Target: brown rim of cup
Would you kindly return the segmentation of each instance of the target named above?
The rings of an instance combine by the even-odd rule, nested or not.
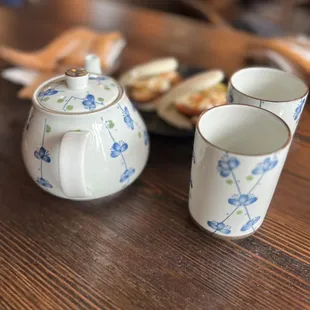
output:
[[[210,145],[224,152],[226,152],[232,154],[244,156],[265,156],[273,154],[277,152],[286,148],[289,144],[291,142],[292,136],[291,130],[284,120],[274,113],[259,107],[254,106],[246,104],[224,104],[226,105],[222,105],[211,108],[204,112],[199,116],[196,127],[199,134],[204,141]],[[247,154],[235,152],[231,152],[214,144],[207,140],[201,132],[199,127],[202,117],[206,114],[215,109],[218,109],[227,107],[231,107],[235,107],[233,106],[239,107],[241,106],[249,108],[256,109],[263,111],[270,114],[281,121],[285,126],[287,128],[288,134],[288,138],[284,145],[282,146],[278,149],[274,151],[269,153],[259,154]]]
[[[307,84],[302,79],[295,75],[291,73],[277,69],[265,67],[251,67],[247,68],[244,68],[237,71],[230,77],[229,82],[229,83],[233,89],[246,97],[247,97],[260,101],[275,103],[286,103],[302,99],[303,98],[309,93],[309,88]],[[297,98],[289,100],[263,100],[263,99],[248,95],[244,93],[239,90],[233,85],[232,80],[233,76],[242,71],[249,70],[251,69],[262,69],[271,71],[275,71],[289,75],[298,80],[305,86],[306,90],[306,92],[301,96]]]

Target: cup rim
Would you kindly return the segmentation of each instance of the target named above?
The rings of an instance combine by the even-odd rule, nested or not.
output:
[[[281,70],[273,68],[263,67],[247,67],[249,68],[244,68],[237,71],[230,77],[229,82],[232,88],[238,92],[246,97],[247,97],[260,101],[276,103],[286,103],[298,100],[304,98],[309,92],[309,88],[305,81],[299,77],[291,73]],[[303,95],[293,99],[289,100],[264,100],[244,93],[235,87],[232,81],[233,77],[237,74],[242,71],[251,70],[263,70],[271,71],[275,71],[289,75],[298,80],[303,84],[304,84],[306,90],[304,94]]]
[[[203,112],[199,117],[196,127],[197,131],[203,140],[210,145],[215,148],[222,151],[227,153],[241,156],[254,157],[259,157],[271,155],[285,149],[290,143],[292,139],[292,134],[290,129],[286,122],[281,118],[279,116],[272,112],[259,107],[254,106],[247,104],[226,104],[224,105],[216,106],[209,109]],[[286,142],[280,147],[278,149],[271,152],[259,154],[249,154],[237,152],[232,152],[223,148],[220,147],[210,142],[202,133],[199,126],[201,122],[202,117],[206,114],[210,112],[211,110],[223,108],[228,107],[228,106],[235,107],[241,106],[246,107],[252,109],[257,109],[265,112],[270,114],[282,122],[286,128],[288,132],[288,137]]]

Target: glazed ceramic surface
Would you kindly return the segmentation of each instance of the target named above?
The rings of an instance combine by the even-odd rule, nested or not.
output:
[[[68,76],[61,76],[46,82],[34,94],[34,100],[23,135],[22,147],[23,159],[30,175],[39,186],[50,193],[63,198],[82,200],[93,199],[109,195],[121,190],[133,182],[142,171],[147,161],[149,150],[149,137],[143,121],[138,112],[129,101],[125,93],[118,83],[109,77],[87,74],[87,76],[78,77],[78,83],[68,81]]]
[[[211,109],[201,116],[196,129],[191,171],[189,209],[192,217],[200,226],[211,233],[221,237],[234,238],[241,238],[253,233],[261,226],[274,193],[287,153],[291,138],[291,133],[286,123],[274,114],[259,108],[246,105],[226,105]]]
[[[308,93],[308,87],[301,79],[289,73],[280,70],[268,68],[246,68],[237,72],[231,77],[229,85],[227,100],[230,103],[247,104],[263,108],[272,112],[281,117],[289,126],[293,134],[294,134],[304,107]]]

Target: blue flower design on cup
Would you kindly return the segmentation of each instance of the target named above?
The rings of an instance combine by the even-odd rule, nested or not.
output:
[[[54,89],[50,88],[44,91],[39,93],[39,97],[51,96],[56,94],[60,91],[58,91]]]
[[[133,120],[130,115],[129,111],[127,107],[126,107],[123,109],[124,121],[128,128],[132,129],[133,131],[134,127],[134,123]]]
[[[228,177],[232,171],[240,165],[240,163],[238,159],[234,157],[231,157],[227,159],[222,159],[218,161],[218,164],[217,169],[222,177]]]
[[[146,130],[143,132],[144,138],[144,144],[147,145],[149,144],[149,136],[147,131]]]
[[[49,153],[43,146],[41,147],[40,148],[38,152],[37,149],[34,153],[34,156],[38,159],[42,160],[48,163],[52,162],[51,161],[51,159],[49,155]]]
[[[133,168],[128,168],[130,169],[126,169],[124,173],[122,175],[120,179],[121,184],[122,183],[129,179],[129,177],[133,175],[135,173],[135,169]]]
[[[224,224],[223,222],[212,221],[208,221],[207,224],[216,231],[219,231],[225,234],[229,234],[231,231],[229,226]]]
[[[36,180],[38,184],[44,187],[48,188],[52,188],[53,186],[45,179],[41,177],[38,177]]]
[[[254,225],[258,223],[262,216],[257,216],[252,218],[248,207],[258,201],[258,196],[251,194],[261,182],[265,174],[273,169],[277,166],[278,160],[276,155],[265,158],[260,162],[259,161],[251,172],[253,175],[258,176],[254,185],[244,193],[240,185],[240,181],[237,176],[235,169],[241,165],[240,161],[235,157],[230,157],[226,151],[220,160],[218,160],[216,168],[222,177],[226,178],[230,175],[232,179],[227,180],[226,182],[229,186],[233,184],[235,185],[237,193],[227,199],[228,203],[234,206],[233,210],[229,213],[227,213],[225,218],[220,221],[207,221],[208,225],[214,229],[213,233],[227,229],[231,230],[231,226],[225,226],[225,225],[231,216],[242,214],[236,211],[240,208],[244,208],[245,214],[247,217],[247,221],[241,228],[242,232],[252,229],[254,233],[255,231]],[[246,180],[253,180],[253,177],[250,178]],[[238,219],[242,220],[243,216]]]
[[[258,200],[258,198],[251,194],[243,194],[233,198],[229,198],[228,200],[229,204],[233,205],[238,207],[243,206],[245,207],[252,204]]]
[[[247,223],[242,226],[241,231],[246,231],[253,227],[259,220],[260,218],[260,216],[258,216],[248,221]]]
[[[90,94],[85,97],[85,98],[82,102],[83,106],[84,104],[85,109],[92,110],[94,110],[96,108],[95,97],[92,95]]]
[[[302,99],[301,101],[295,110],[293,117],[294,120],[297,121],[299,120],[301,112],[302,112],[304,104],[305,104],[306,98]]]
[[[252,170],[252,174],[257,175],[263,174],[273,169],[278,163],[278,162],[277,158],[272,159],[269,157],[267,157],[263,162],[258,164],[255,168],[255,169]]]
[[[119,156],[120,155],[128,149],[128,144],[122,141],[118,142],[120,143],[114,142],[111,149],[111,157],[115,158]]]

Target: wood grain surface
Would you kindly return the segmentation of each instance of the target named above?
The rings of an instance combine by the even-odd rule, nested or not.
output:
[[[21,159],[20,148],[21,134],[30,106],[29,102],[16,99],[17,86],[0,79],[0,309],[194,309],[310,309],[310,105],[306,106],[272,203],[263,225],[252,237],[232,243],[214,239],[201,231],[191,221],[188,214],[188,189],[193,139],[172,139],[151,135],[151,155],[145,171],[134,184],[122,192],[109,198],[86,202],[75,202],[58,199],[40,190],[28,176]],[[228,74],[243,66],[242,39],[246,35],[240,34],[239,45],[226,50],[229,35],[218,38],[216,29],[180,17],[97,2],[93,2],[87,23],[98,29],[122,29],[130,41],[125,51],[122,64],[124,68],[157,56],[176,55],[184,63],[224,68]],[[67,21],[58,19],[55,11],[43,24],[44,6],[31,10],[12,11],[0,8],[0,42],[29,50],[40,47],[69,26]]]

